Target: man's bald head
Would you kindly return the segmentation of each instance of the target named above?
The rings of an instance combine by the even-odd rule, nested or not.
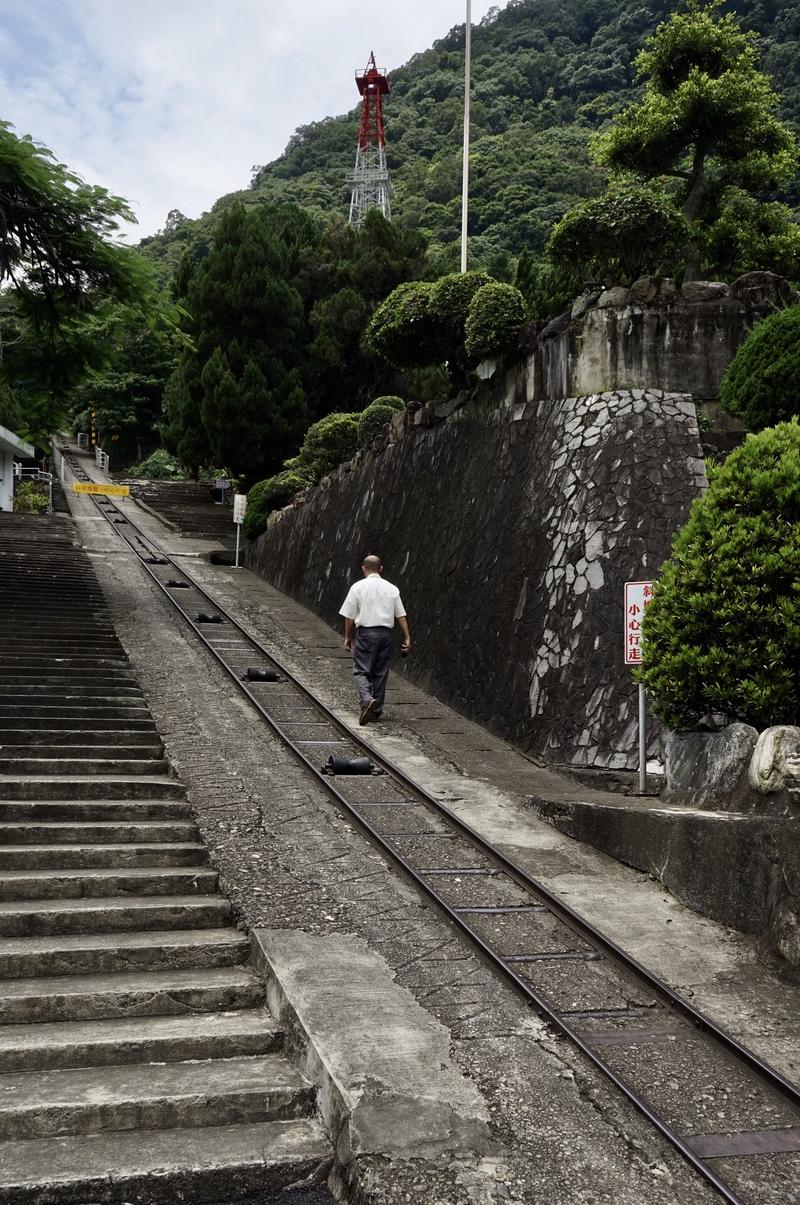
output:
[[[382,563],[380,557],[371,553],[365,557],[362,563],[363,570],[367,573],[374,573],[382,571]]]

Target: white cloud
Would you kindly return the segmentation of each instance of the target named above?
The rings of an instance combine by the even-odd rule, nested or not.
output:
[[[352,75],[374,49],[381,66],[397,67],[464,19],[465,0],[405,0],[405,4],[364,9],[363,0],[312,0],[291,4],[265,0],[96,0],[4,0],[4,28],[0,33],[0,117],[47,145],[88,180],[130,199],[139,220],[135,239],[160,227],[171,207],[195,217],[225,193],[247,185],[251,165],[276,158],[297,126],[351,109],[358,100]],[[473,23],[491,8],[491,0],[474,0]]]

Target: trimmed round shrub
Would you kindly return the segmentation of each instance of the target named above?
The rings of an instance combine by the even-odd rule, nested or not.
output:
[[[521,327],[526,320],[525,303],[521,292],[512,285],[494,281],[482,286],[475,294],[471,302],[466,323],[466,350],[470,360],[477,361],[491,357],[503,355],[512,349],[516,342]]]
[[[405,401],[397,395],[383,395],[373,399],[370,405],[382,405],[391,407],[394,411],[400,411],[405,409]]]
[[[273,511],[281,509],[291,501],[298,493],[307,488],[309,483],[306,477],[290,469],[284,469],[273,477],[257,482],[247,493],[247,505],[243,525],[244,533],[248,539],[253,540],[265,530],[267,517]]]
[[[306,474],[311,482],[315,482],[353,456],[359,447],[358,414],[334,412],[308,427],[298,458],[300,470]]]
[[[643,274],[672,273],[680,261],[689,236],[688,225],[680,212],[664,194],[651,187],[633,186],[616,186],[603,196],[583,202],[565,214],[553,229],[547,248],[548,256],[556,266],[582,277],[611,278],[622,284],[629,284]]]
[[[744,341],[727,370],[720,387],[720,399],[726,410],[737,416],[754,432],[800,414],[800,304],[776,312],[757,324]]]
[[[361,448],[369,447],[378,435],[380,435],[386,423],[390,422],[397,412],[395,408],[379,402],[374,402],[363,411],[359,417],[358,426],[359,442]]]
[[[475,270],[462,273],[458,272],[451,273],[435,281],[432,288],[428,310],[431,318],[447,332],[450,339],[454,338],[459,344],[463,343],[465,326],[473,297],[482,287],[490,282],[491,278],[485,271]]]
[[[398,367],[425,365],[443,359],[439,346],[438,329],[429,312],[433,283],[413,280],[400,285],[377,307],[366,330],[365,341],[368,348]]]
[[[636,674],[653,696],[655,711],[671,729],[688,728],[720,718],[745,722],[760,730],[772,725],[800,723],[800,428],[796,420],[753,434],[713,472],[707,492],[694,502],[687,523],[678,533],[643,621],[643,664]]]

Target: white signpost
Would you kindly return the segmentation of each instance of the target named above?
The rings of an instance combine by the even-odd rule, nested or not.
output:
[[[239,554],[241,526],[244,520],[246,509],[246,495],[242,494],[235,494],[233,508],[233,520],[236,526],[236,542],[235,567],[239,568]]]
[[[641,632],[644,613],[653,596],[653,583],[649,581],[625,582],[624,593],[624,613],[625,619],[624,642],[624,656],[625,664],[641,664]],[[647,752],[646,729],[645,686],[640,682],[638,688],[639,734],[639,794],[646,794],[646,774]]]

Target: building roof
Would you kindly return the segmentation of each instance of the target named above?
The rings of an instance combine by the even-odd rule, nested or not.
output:
[[[10,452],[24,458],[32,458],[35,454],[35,450],[33,446],[25,442],[12,432],[4,427],[0,425],[0,451],[6,452]]]

